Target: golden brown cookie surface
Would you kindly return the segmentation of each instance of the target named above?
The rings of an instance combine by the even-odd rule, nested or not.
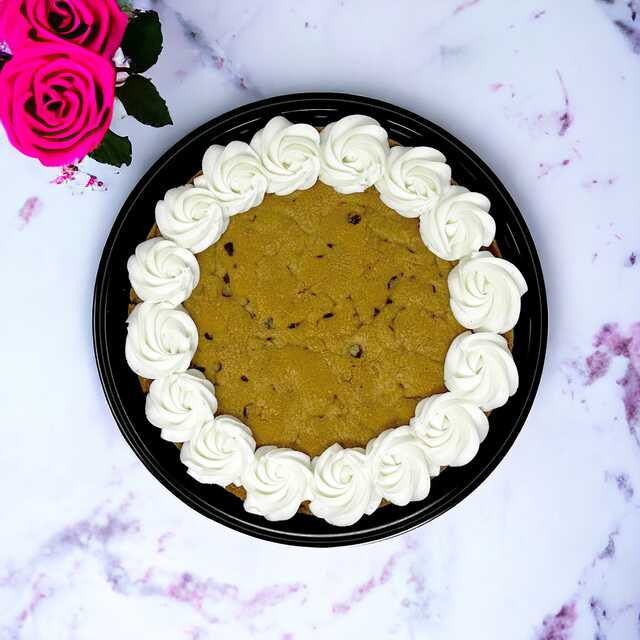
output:
[[[443,362],[451,340],[464,330],[451,315],[446,278],[454,264],[438,259],[425,248],[418,233],[418,220],[403,218],[382,203],[375,188],[361,194],[343,195],[319,182],[313,188],[286,196],[267,195],[261,206],[232,218],[228,229],[219,242],[197,256],[201,270],[200,284],[184,304],[199,329],[199,348],[192,361],[215,383],[220,413],[230,413],[249,425],[259,446],[265,444],[292,447],[316,456],[336,441],[345,446],[361,446],[384,429],[408,423],[420,398],[443,391]]]

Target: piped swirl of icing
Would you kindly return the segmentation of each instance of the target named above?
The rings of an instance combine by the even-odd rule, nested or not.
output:
[[[451,310],[457,321],[465,328],[498,333],[505,333],[514,327],[519,317],[521,308],[521,297],[527,290],[527,284],[517,267],[506,260],[494,257],[489,251],[479,251],[461,259],[457,266],[449,272],[448,283]]]
[[[438,475],[441,466],[462,466],[471,461],[478,452],[479,446],[488,433],[489,425],[486,414],[477,406],[450,393],[443,393],[423,399],[417,405],[414,417],[410,420],[410,425],[427,450],[428,457],[436,465],[432,470],[432,475]]]
[[[428,495],[430,488],[430,464],[425,447],[408,425],[395,428],[387,429],[367,444],[366,453],[372,479],[380,495],[393,504],[404,506],[411,501],[422,500]]]
[[[387,133],[374,118],[361,115],[350,115],[326,126],[320,134],[320,152],[321,162],[319,178],[324,183],[332,187],[339,193],[347,194],[364,191],[380,179],[384,172],[386,159],[389,149]]]
[[[394,146],[388,156],[384,175],[376,183],[376,187],[379,192],[381,200],[388,206],[404,217],[414,218],[432,211],[443,193],[449,188],[451,177],[451,170],[443,154],[431,147],[419,147],[407,148],[400,146]]]
[[[226,146],[213,145],[208,148],[204,155],[202,163],[203,175],[196,177],[193,183],[198,187],[207,188],[220,204],[228,217],[248,210],[259,205],[262,201],[267,189],[267,180],[261,160],[256,153],[247,143],[239,141],[233,141]]]
[[[457,260],[485,246],[490,245],[494,238],[496,229],[494,219],[488,212],[490,208],[490,201],[482,194],[468,191],[465,187],[451,186],[431,212],[420,217],[420,234],[423,241],[432,253],[445,260]]]
[[[271,521],[278,521],[291,518],[297,511],[302,501],[309,499],[312,476],[309,456],[299,451],[271,446],[263,446],[258,449],[252,462],[247,468],[243,476],[243,484],[247,493],[244,505],[246,511],[262,516]]]
[[[161,429],[161,437],[171,442],[184,442],[192,438],[208,421],[212,420],[217,409],[217,402],[213,385],[199,370],[191,369],[185,372],[175,373],[153,381],[146,398],[145,412],[150,423]]]
[[[175,308],[171,303],[163,302],[156,303],[144,302],[135,307],[127,320],[128,327],[125,348],[125,356],[130,368],[140,376],[151,379],[160,378],[175,372],[186,371],[197,348],[198,336],[196,325],[181,304]]]
[[[255,134],[250,144],[261,160],[268,180],[267,192],[282,196],[289,194],[296,190],[305,190],[314,185],[318,178],[320,168],[319,151],[319,132],[309,124],[293,124],[284,117],[276,116],[269,121],[266,126]]]
[[[494,333],[483,332],[479,333],[464,332],[453,340],[445,357],[444,370],[445,385],[450,392],[457,397],[477,405],[485,411],[489,411],[505,404],[510,396],[516,392],[519,383],[518,372],[505,338]]]
[[[171,240],[160,238],[153,238],[143,242],[136,247],[135,254],[128,259],[127,267],[131,284],[140,300],[153,302],[166,301],[176,305],[189,298],[199,279],[200,270],[197,260],[192,252],[181,247]]]
[[[240,485],[243,471],[251,465],[254,456],[255,442],[249,428],[234,417],[227,415],[221,415],[207,421],[198,429],[193,437],[182,446],[180,453],[180,459],[187,467],[187,472],[201,483],[225,486],[231,484]]]
[[[372,513],[379,505],[381,498],[373,482],[364,449],[358,448],[344,448],[337,443],[326,449],[319,457],[313,459],[313,493],[309,507],[313,514],[336,526],[348,526],[358,521],[363,515]]]
[[[182,247],[198,253],[206,249],[217,241],[228,227],[228,219],[217,199],[208,189],[186,185],[168,190],[163,199],[156,204],[155,215],[158,228],[163,236],[172,240]]]

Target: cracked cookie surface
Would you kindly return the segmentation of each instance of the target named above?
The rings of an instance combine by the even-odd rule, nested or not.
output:
[[[199,329],[199,345],[192,364],[215,383],[220,412],[236,416],[251,428],[258,446],[268,444],[299,449],[314,457],[336,441],[345,446],[363,446],[384,429],[408,423],[420,398],[444,391],[443,370],[445,356],[452,339],[464,330],[450,313],[447,275],[455,264],[438,259],[421,243],[417,219],[405,219],[382,203],[375,189],[346,196],[319,182],[313,188],[286,196],[267,195],[260,206],[232,218],[226,232],[216,244],[198,255],[202,280],[184,305]]]

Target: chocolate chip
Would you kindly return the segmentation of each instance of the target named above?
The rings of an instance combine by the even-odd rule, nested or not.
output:
[[[226,252],[229,256],[233,256],[234,252],[234,246],[233,242],[228,242],[224,244],[224,248]]]
[[[297,328],[300,324],[300,322],[292,322],[294,323],[290,323],[288,326],[289,329],[293,329]]]
[[[205,339],[208,340],[213,340],[213,336],[207,332],[205,332],[204,335]]]
[[[348,222],[351,224],[356,225],[360,223],[362,218],[360,214],[356,213],[350,213],[348,216]]]
[[[229,284],[230,282],[230,278],[228,274],[229,273],[225,273],[223,277],[223,279],[224,283]]]
[[[387,298],[385,303],[388,305],[389,304],[393,304],[393,300],[391,298]]]
[[[363,354],[363,350],[361,346],[357,344],[355,344],[350,348],[349,352],[352,357],[357,358],[361,358]]]
[[[433,284],[432,283],[431,287],[434,294],[435,294],[437,290],[435,285]]]
[[[334,245],[333,243],[327,243],[327,245],[326,246],[331,249],[335,246]]]
[[[317,258],[323,258],[324,256],[324,254],[320,254],[315,256]]]
[[[244,382],[248,382],[249,380],[247,376],[245,375],[243,375],[239,378]]]
[[[399,280],[399,276],[395,275],[387,282],[387,289],[391,289],[396,286]]]
[[[375,317],[379,315],[380,313],[380,309],[376,307],[374,307],[373,312],[373,317]]]
[[[326,319],[334,317],[334,313],[330,312],[326,313],[322,316],[322,317]]]

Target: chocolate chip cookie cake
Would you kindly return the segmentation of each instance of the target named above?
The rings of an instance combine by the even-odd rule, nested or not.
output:
[[[386,502],[401,505],[427,498],[432,480],[446,467],[464,465],[474,457],[489,428],[488,412],[506,403],[518,386],[518,373],[505,338],[517,322],[526,283],[517,268],[496,254],[489,199],[454,183],[444,156],[434,148],[390,146],[387,133],[373,118],[352,114],[321,129],[275,117],[249,141],[211,146],[203,156],[201,173],[189,184],[170,189],[157,204],[155,230],[137,248],[127,265],[135,304],[129,316],[125,357],[146,388],[146,416],[166,440],[177,443],[185,471],[199,482],[222,485],[242,498],[246,510],[272,520],[288,519],[303,510],[336,526],[350,526]]]

